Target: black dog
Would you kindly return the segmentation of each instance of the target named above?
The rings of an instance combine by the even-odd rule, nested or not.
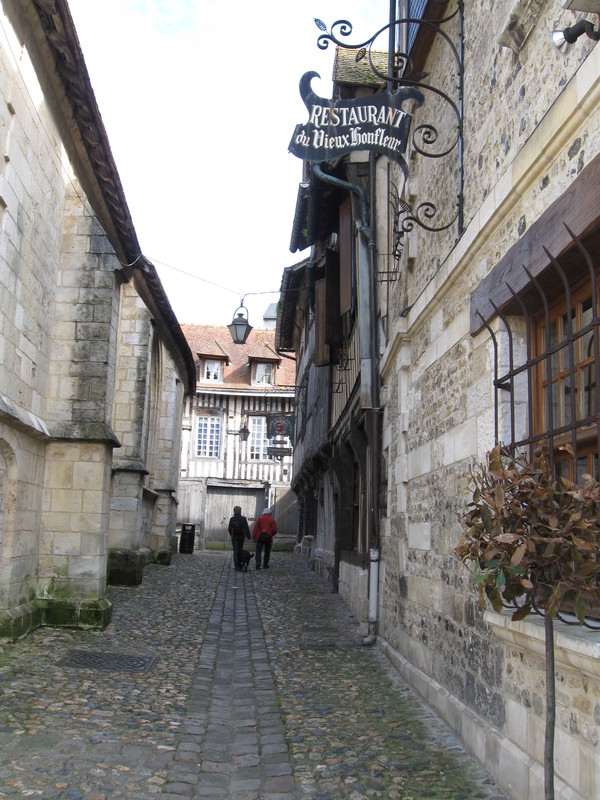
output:
[[[252,555],[251,553],[245,550],[241,550],[239,553],[239,557],[240,569],[247,572]]]

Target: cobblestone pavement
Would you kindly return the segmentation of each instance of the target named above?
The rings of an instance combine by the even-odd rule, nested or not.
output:
[[[504,796],[463,750],[456,738],[401,680],[378,649],[362,647],[358,629],[346,606],[298,557],[274,551],[269,571],[237,573],[232,569],[230,552],[203,552],[174,556],[171,567],[148,566],[140,588],[110,588],[114,619],[104,632],[41,629],[17,643],[0,646],[0,799],[39,798],[46,800],[145,800],[153,796],[167,800],[194,798],[245,800],[357,800],[376,797],[403,800],[503,800]]]

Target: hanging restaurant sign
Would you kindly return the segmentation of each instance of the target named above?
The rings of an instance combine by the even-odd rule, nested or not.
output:
[[[293,445],[294,436],[295,414],[272,414],[267,416],[268,438],[273,439],[277,437],[287,437]]]
[[[296,125],[288,150],[294,155],[304,160],[318,163],[334,159],[355,151],[372,151],[381,153],[396,161],[405,169],[406,163],[404,157],[410,133],[412,117],[402,109],[402,104],[411,99],[421,106],[424,101],[423,93],[413,88],[400,88],[395,93],[386,92],[359,98],[330,100],[318,97],[312,90],[310,84],[313,77],[321,77],[315,72],[306,72],[300,80],[300,93],[309,113],[308,123]]]
[[[293,449],[290,447],[285,447],[273,446],[266,448],[266,455],[280,458],[285,457],[290,457],[293,453]]]

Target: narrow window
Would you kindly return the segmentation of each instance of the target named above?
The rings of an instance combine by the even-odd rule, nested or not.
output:
[[[249,420],[250,435],[249,446],[250,460],[265,460],[270,458],[267,454],[267,447],[271,446],[271,441],[267,435],[267,422],[266,417],[252,416]]]
[[[255,385],[274,385],[274,365],[271,363],[257,363],[255,369]]]
[[[339,296],[339,310],[341,314],[353,311],[354,289],[354,241],[351,200],[347,199],[340,207],[339,214],[339,279],[340,283]]]
[[[206,360],[205,363],[203,376],[205,381],[218,382],[222,381],[222,363],[218,360]]]
[[[221,428],[221,418],[212,416],[207,416],[198,418],[197,449],[197,457],[207,457],[218,458],[220,454]]]

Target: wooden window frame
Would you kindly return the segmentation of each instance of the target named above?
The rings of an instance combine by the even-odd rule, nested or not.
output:
[[[598,414],[597,371],[595,353],[597,330],[594,324],[594,309],[600,308],[600,296],[596,285],[596,300],[594,304],[592,280],[588,277],[571,288],[549,306],[546,313],[539,313],[532,319],[535,366],[531,375],[534,386],[533,419],[530,426],[535,436],[550,435],[553,443],[555,471],[573,481],[579,481],[585,473],[598,477]],[[577,460],[570,458],[562,446],[573,443]]]
[[[253,385],[258,386],[275,386],[276,368],[276,364],[272,362],[255,362],[253,369]],[[259,380],[258,377],[259,369],[265,368],[270,367],[270,381]]]
[[[221,417],[210,415],[202,415],[197,417],[196,428],[196,458],[220,459],[223,426]],[[206,451],[200,453],[201,447],[200,437],[202,424],[206,426],[205,436],[203,438],[205,441],[205,447],[201,448]],[[213,433],[216,428],[216,435]],[[216,440],[216,444],[211,443]]]
[[[267,436],[268,432],[267,417],[260,415],[254,415],[249,417],[249,424],[250,434],[248,442],[248,461],[272,461],[273,457],[266,454],[266,448],[272,445],[272,440]]]
[[[576,482],[586,473],[598,477],[597,372],[594,355],[594,336],[597,335],[593,322],[592,282],[589,276],[570,289],[569,296],[565,293],[548,308],[548,320],[543,312],[532,318],[532,336],[535,365],[530,375],[534,385],[533,419],[530,426],[535,437],[551,434],[556,472]],[[561,446],[571,443],[574,436],[576,444],[576,460],[572,459]],[[600,308],[600,292],[596,286],[596,308]],[[588,409],[582,406],[587,396]],[[549,327],[551,340],[547,345]]]
[[[202,364],[202,382],[207,383],[222,383],[224,370],[223,367],[223,362],[219,359],[204,358]],[[207,374],[209,369],[209,365],[218,365],[218,377],[211,377]]]
[[[327,315],[326,278],[315,280],[315,341],[314,360],[315,366],[328,366],[331,362],[331,349],[326,340],[326,321]]]

